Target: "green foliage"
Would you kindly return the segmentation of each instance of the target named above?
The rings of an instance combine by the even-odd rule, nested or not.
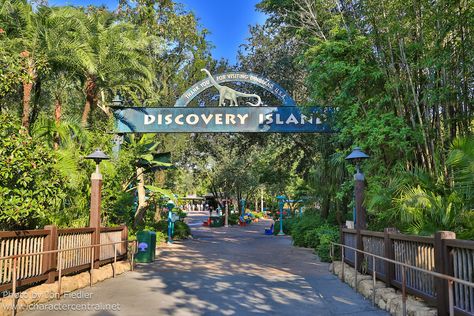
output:
[[[317,214],[313,214],[304,214],[302,218],[294,221],[292,228],[292,232],[293,244],[296,246],[305,247],[309,247],[313,248],[308,243],[309,240],[307,236],[308,233],[315,228],[321,225],[325,221]]]
[[[304,214],[302,218],[284,220],[283,227],[284,233],[292,236],[294,246],[313,248],[323,262],[327,262],[330,261],[330,252],[331,242],[338,242],[339,238],[339,229],[335,226],[326,222],[318,213],[309,212]],[[279,229],[279,224],[278,220],[275,224],[274,233],[278,235]]]
[[[297,220],[291,219],[284,219],[283,222],[283,232],[287,235],[291,235],[293,230],[293,226]],[[277,235],[280,231],[280,220],[276,220],[274,224],[274,235]]]
[[[0,207],[0,229],[31,229],[38,226],[55,222],[55,216],[60,212],[63,205],[63,201],[67,193],[64,188],[65,178],[61,176],[55,167],[58,161],[53,153],[41,142],[37,139],[30,137],[15,118],[9,115],[0,115],[0,156],[3,157],[0,161]]]
[[[318,228],[316,233],[317,239],[320,242],[316,244],[315,250],[322,262],[330,262],[331,260],[330,256],[331,242],[339,242],[339,230],[335,226],[326,225]]]
[[[234,214],[230,214],[228,218],[228,221],[229,225],[237,225],[239,222],[239,214],[235,213]]]
[[[181,221],[177,221],[173,224],[175,224],[174,229],[173,239],[175,240],[179,240],[186,239],[190,236],[191,236],[191,231],[189,226],[185,223]],[[166,220],[159,220],[161,221],[149,223],[145,226],[147,229],[155,231],[155,232],[163,234],[167,239],[168,233],[168,221]]]

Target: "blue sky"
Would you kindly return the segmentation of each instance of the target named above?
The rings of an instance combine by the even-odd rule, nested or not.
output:
[[[248,26],[253,25],[257,23],[262,24],[266,18],[264,14],[256,11],[255,6],[260,0],[175,0],[176,2],[183,3],[186,10],[193,11],[200,21],[200,24],[211,32],[208,38],[215,47],[212,51],[214,59],[227,58],[232,64],[235,63],[239,45],[245,42],[245,38],[249,37]],[[104,4],[110,9],[115,9],[117,5],[118,1],[112,0],[90,0],[86,1],[70,0],[50,0],[49,5],[62,5],[66,4],[81,5],[100,5]]]

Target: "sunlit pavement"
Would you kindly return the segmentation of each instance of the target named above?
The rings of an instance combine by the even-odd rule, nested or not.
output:
[[[79,312],[55,312],[47,311],[26,313],[30,315],[48,315],[52,313],[66,315],[149,315],[300,315],[388,315],[378,309],[328,272],[328,264],[319,262],[310,249],[292,247],[290,237],[264,236],[264,227],[270,226],[271,221],[263,221],[243,227],[215,228],[202,227],[200,224],[208,214],[195,212],[187,219],[192,228],[194,239],[179,242],[160,248],[155,263],[138,265],[135,271],[81,290],[92,295],[87,299],[62,299],[53,303],[65,304],[65,308],[74,304],[88,304]],[[114,311],[111,304],[120,304],[114,309],[120,309]],[[104,310],[93,311],[100,308]]]

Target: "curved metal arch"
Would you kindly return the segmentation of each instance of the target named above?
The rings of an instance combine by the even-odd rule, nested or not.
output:
[[[257,85],[263,88],[271,93],[281,101],[283,106],[296,106],[296,103],[286,90],[282,88],[279,84],[271,80],[252,73],[238,72],[230,72],[221,74],[213,75],[217,83],[234,82],[245,82]],[[174,107],[185,107],[197,96],[205,90],[213,86],[208,78],[205,78],[192,86],[184,93],[181,96],[175,103]]]

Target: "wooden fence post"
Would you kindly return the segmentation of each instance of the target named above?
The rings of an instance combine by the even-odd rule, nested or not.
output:
[[[399,231],[395,228],[385,228],[384,231],[384,257],[388,259],[394,259],[394,255],[393,250],[391,239],[389,238],[389,234],[398,232]],[[395,277],[395,273],[394,264],[391,263],[387,261],[384,261],[385,278],[385,282],[387,286],[391,286],[391,282]]]
[[[449,274],[449,257],[443,240],[448,239],[456,239],[456,235],[454,232],[446,231],[440,231],[435,233],[434,244],[435,267],[435,271],[439,273],[445,274]],[[435,278],[436,299],[437,303],[438,315],[448,315],[449,313],[448,283],[448,281],[439,278]]]
[[[361,231],[362,230],[358,229],[356,231],[356,246],[355,248],[362,251],[364,250],[363,243],[363,241]],[[361,271],[361,267],[363,263],[364,257],[364,256],[362,253],[354,251],[357,258],[357,267],[353,267],[358,271]]]
[[[94,266],[93,264],[94,269],[98,269],[100,266],[100,259],[101,247],[99,246],[95,246],[97,247],[93,247],[94,257]],[[94,227],[95,229],[93,233],[92,234],[91,241],[93,245],[100,245],[101,227]]]
[[[43,254],[43,273],[48,274],[48,278],[46,283],[54,283],[56,274],[57,266],[57,253],[52,253],[48,254]],[[58,250],[58,238],[57,227],[53,225],[48,225],[43,228],[50,231],[48,235],[45,237],[44,246],[44,251]]]
[[[128,241],[128,228],[126,225],[122,225],[121,237],[121,241]],[[128,243],[129,242],[125,243],[125,242],[120,245],[122,250],[121,253],[125,255],[127,255]]]
[[[345,227],[345,225],[340,225],[340,241],[339,243],[343,245],[345,245],[344,237],[344,233],[343,230]],[[343,247],[341,247],[342,249],[342,251],[344,251]],[[342,258],[341,259],[342,261]]]

